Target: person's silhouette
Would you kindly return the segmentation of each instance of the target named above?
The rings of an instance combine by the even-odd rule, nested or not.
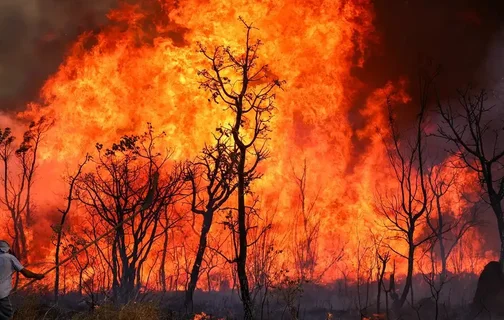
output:
[[[12,289],[12,274],[15,272],[19,272],[25,277],[39,280],[44,278],[44,275],[35,273],[23,267],[17,258],[11,252],[9,244],[5,240],[0,240],[0,320],[9,320],[13,315],[13,309],[9,299],[9,296]]]

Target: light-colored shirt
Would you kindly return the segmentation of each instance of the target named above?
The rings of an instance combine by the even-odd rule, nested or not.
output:
[[[16,271],[20,271],[24,268],[16,257],[8,253],[0,253],[0,299],[7,297],[10,293],[12,289],[12,274]]]

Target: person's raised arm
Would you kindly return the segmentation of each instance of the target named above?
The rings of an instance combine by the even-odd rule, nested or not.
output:
[[[40,280],[44,278],[44,275],[42,274],[35,273],[25,268],[23,268],[20,272],[23,276],[27,278],[31,278],[35,279]]]
[[[19,261],[14,255],[11,255],[12,265],[13,269],[16,271],[21,273],[24,277],[33,279],[40,280],[44,278],[44,275],[42,274],[35,273],[23,267],[23,266]]]

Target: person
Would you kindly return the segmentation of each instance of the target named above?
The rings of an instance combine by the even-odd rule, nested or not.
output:
[[[9,299],[12,288],[12,275],[14,271],[19,272],[25,277],[40,280],[44,278],[44,275],[35,273],[23,267],[17,258],[11,252],[8,242],[0,239],[0,320],[9,320],[13,315],[13,309]]]

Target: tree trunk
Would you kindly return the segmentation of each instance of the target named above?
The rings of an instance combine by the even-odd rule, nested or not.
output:
[[[381,310],[381,293],[382,287],[384,282],[383,281],[386,269],[386,265],[387,263],[385,259],[382,263],[382,266],[381,271],[378,275],[378,279],[377,296],[377,314],[379,314]]]
[[[61,231],[60,229],[57,236],[57,240],[55,252],[55,274],[54,295],[54,300],[56,304],[58,303],[59,293],[59,285],[60,275],[59,256],[61,240]]]
[[[20,258],[22,259],[23,263],[28,264],[27,243],[26,237],[24,231],[24,226],[21,215],[18,213],[17,227],[19,231],[19,236],[20,252],[18,253]]]
[[[190,276],[190,281],[186,293],[185,304],[186,310],[193,310],[193,296],[199,277],[202,262],[207,245],[207,236],[211,226],[213,218],[213,211],[210,210],[205,213],[200,238],[197,254],[194,262]]]
[[[500,251],[500,258],[499,260],[501,268],[501,272],[504,273],[504,216],[502,208],[502,206],[499,199],[496,199],[492,200],[491,198],[491,205],[496,217],[501,244]]]
[[[412,286],[413,269],[414,265],[414,249],[413,244],[412,246],[413,240],[411,236],[409,240],[410,242],[410,246],[408,254],[408,267],[405,285],[401,295],[399,299],[395,301],[394,302],[394,308],[397,310],[401,308],[404,304],[408,296],[410,290]]]
[[[161,261],[160,270],[160,275],[163,294],[167,292],[166,273],[166,269],[165,271],[166,265],[167,250],[168,244],[168,227],[165,227],[165,230],[163,231],[164,235],[163,248]]]
[[[247,238],[246,213],[245,198],[245,175],[244,177],[245,165],[246,149],[242,147],[240,150],[240,158],[238,166],[238,218],[239,240],[239,255],[237,259],[237,271],[240,288],[242,302],[244,310],[244,319],[249,320],[253,319],[251,300],[248,281],[246,270],[247,252],[248,247]]]
[[[443,280],[446,279],[447,273],[447,259],[445,246],[443,236],[443,228],[444,224],[443,219],[443,215],[441,210],[440,197],[436,196],[436,203],[438,214],[438,222],[437,239],[439,242],[440,251],[441,265],[442,269],[441,270],[441,281],[445,281]]]
[[[59,226],[57,226],[57,239],[55,251],[55,275],[54,296],[54,300],[56,304],[58,303],[59,293],[60,271],[60,267],[59,265],[60,261],[59,256],[60,252],[63,226],[65,222],[68,211],[62,213],[61,221]]]

